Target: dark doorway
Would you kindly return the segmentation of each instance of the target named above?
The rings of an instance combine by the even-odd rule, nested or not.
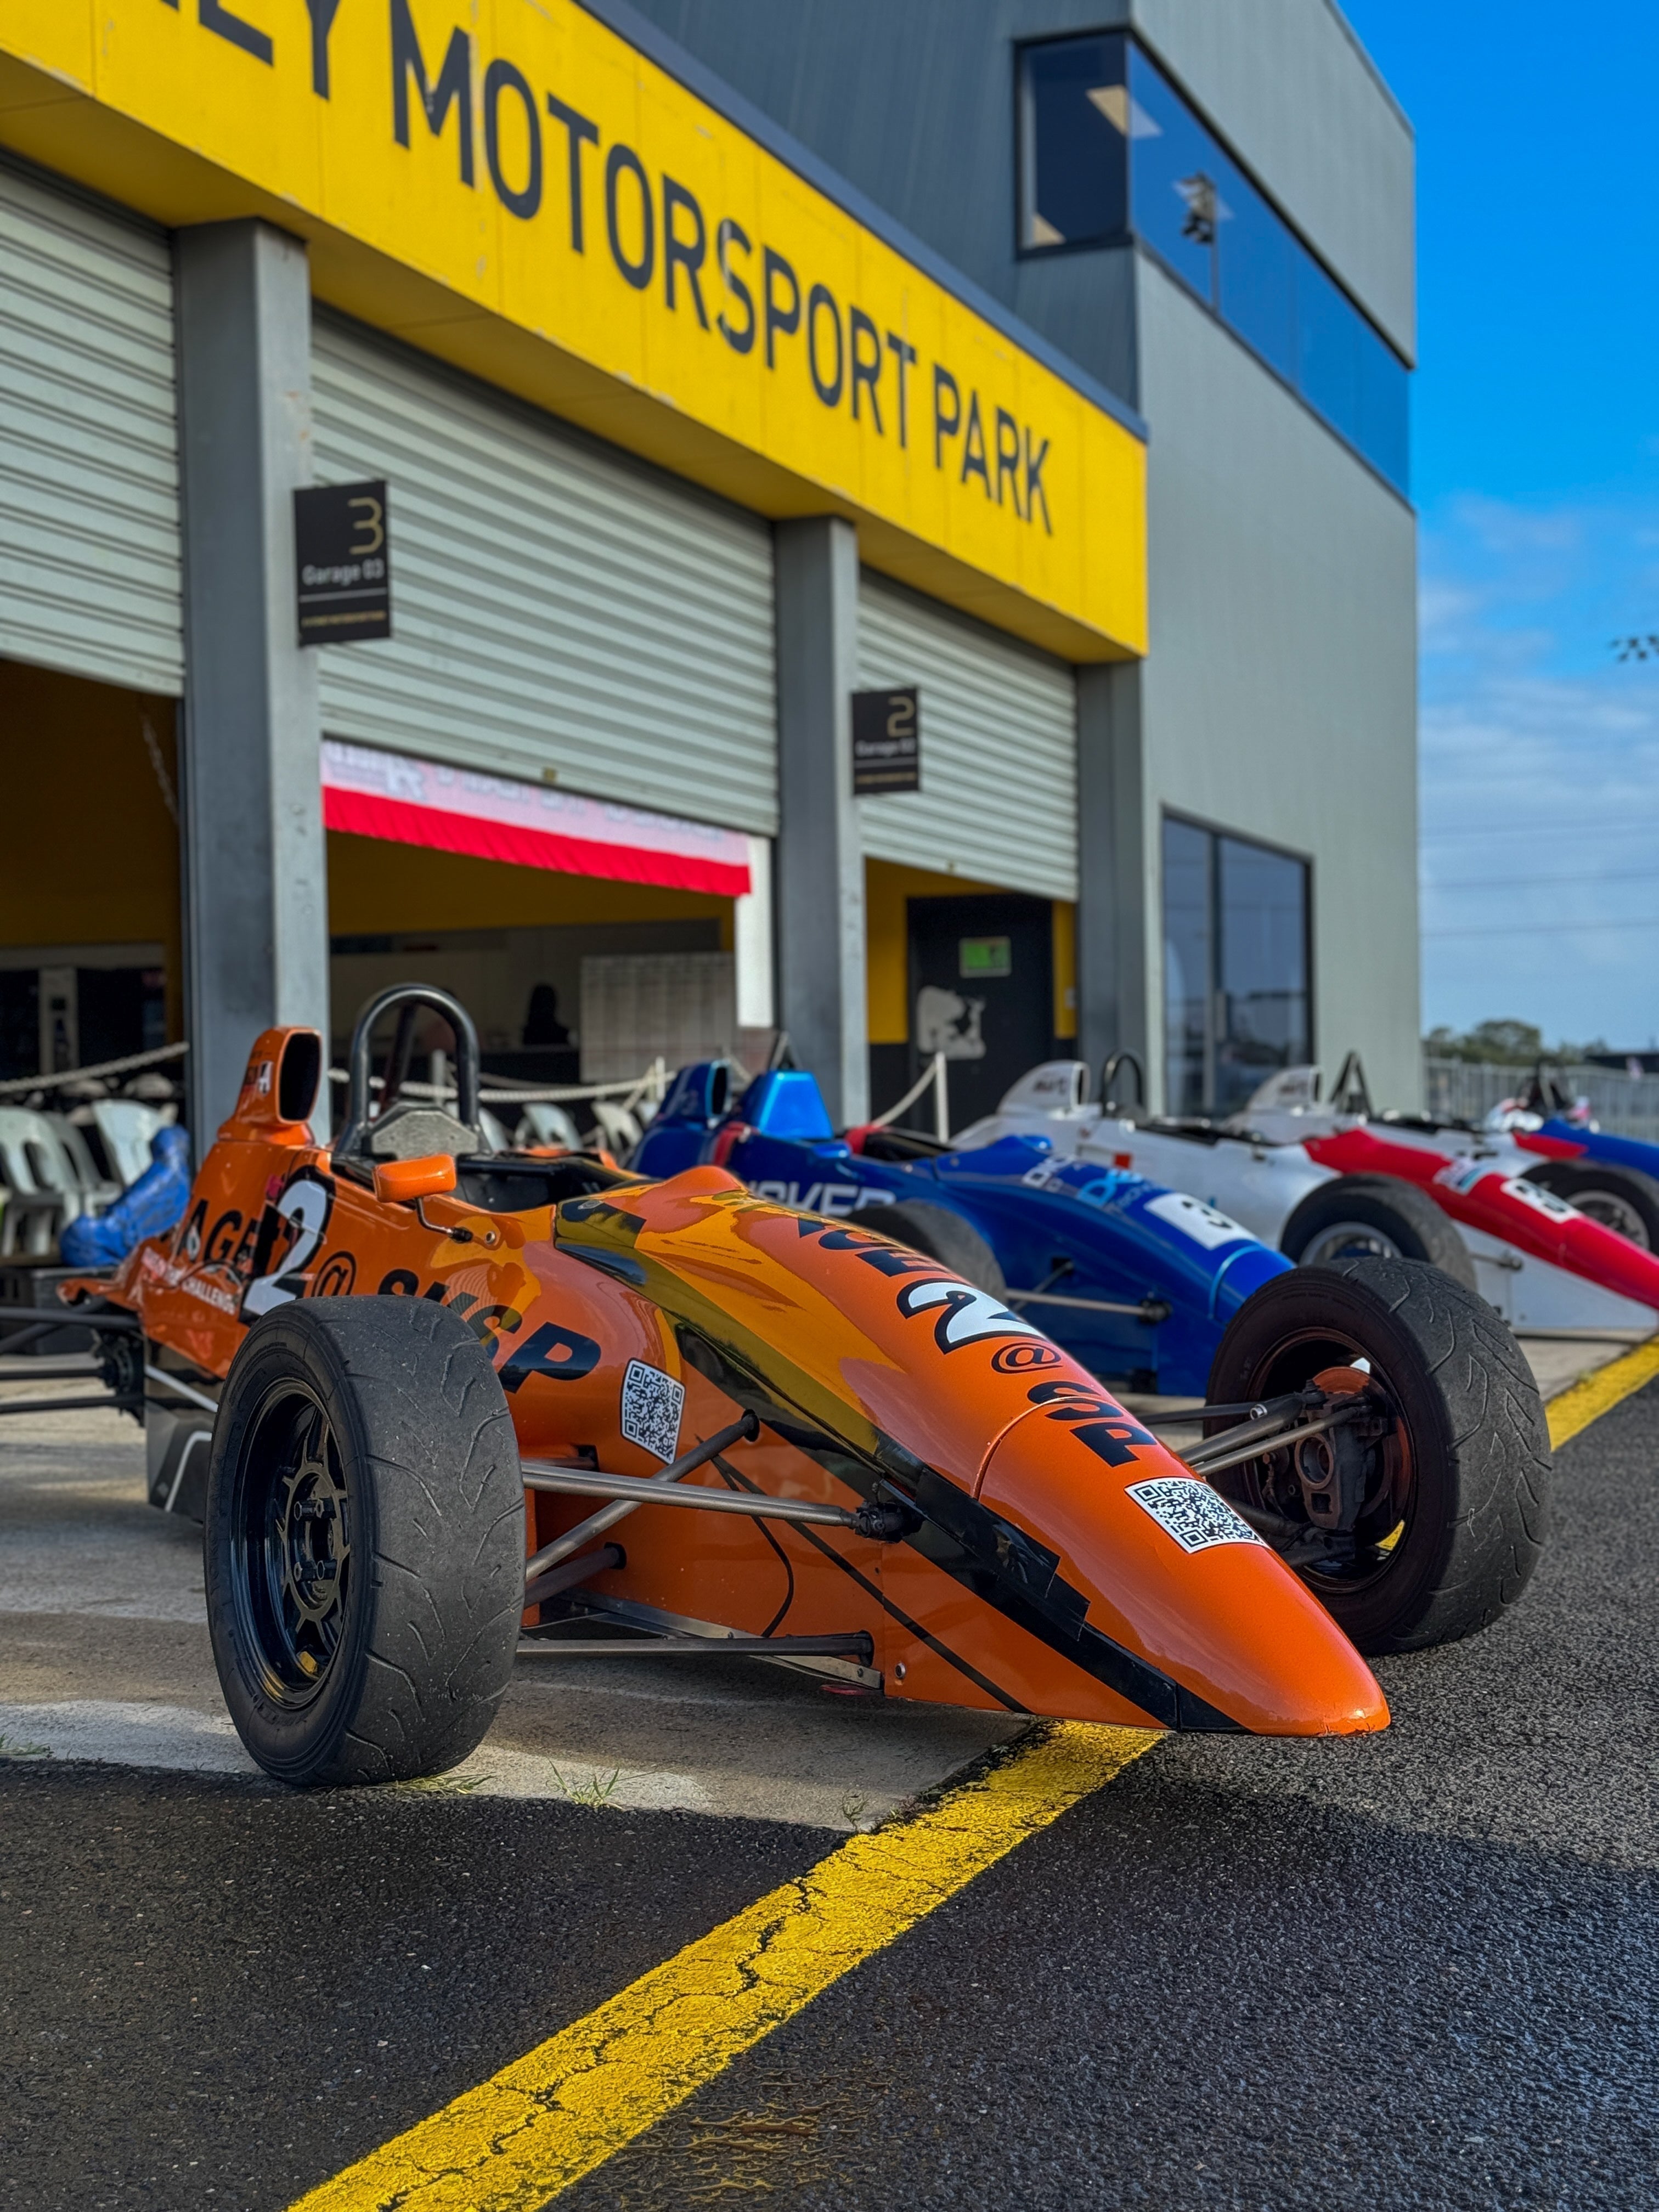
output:
[[[908,902],[911,1080],[921,1073],[935,1049],[946,1053],[950,1122],[953,1132],[994,1111],[1006,1092],[1028,1069],[1050,1056],[1054,1047],[1052,905],[1036,897],[1000,894],[957,897],[913,898]],[[931,1096],[914,1120],[917,1127],[933,1127]]]

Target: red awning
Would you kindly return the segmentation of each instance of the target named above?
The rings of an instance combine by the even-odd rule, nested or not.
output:
[[[738,897],[751,890],[748,837],[737,832],[382,750],[328,739],[322,746],[323,811],[326,829],[559,872]]]

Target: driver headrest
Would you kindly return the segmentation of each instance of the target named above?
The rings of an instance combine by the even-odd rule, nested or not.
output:
[[[398,1160],[423,1158],[434,1155],[471,1156],[483,1149],[479,1133],[437,1106],[411,1103],[405,1107],[394,1106],[382,1121],[371,1121],[366,1133],[368,1157],[378,1160]]]

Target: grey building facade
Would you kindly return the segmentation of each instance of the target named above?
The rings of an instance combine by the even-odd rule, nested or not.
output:
[[[1079,672],[1078,1049],[1092,1061],[1127,1047],[1144,1060],[1156,1103],[1189,1110],[1237,1104],[1273,1057],[1313,1056],[1328,1068],[1357,1048],[1379,1102],[1413,1104],[1419,1079],[1416,859],[1415,524],[1406,485],[1406,379],[1414,354],[1413,142],[1410,125],[1333,0],[636,0],[638,10],[1141,415],[1148,424],[1150,648],[1144,661]]]

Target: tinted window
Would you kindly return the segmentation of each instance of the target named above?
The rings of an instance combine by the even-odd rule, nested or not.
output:
[[[1124,85],[1124,40],[1110,36],[1064,41],[1025,49],[1022,59],[1022,244],[1029,249],[1096,242],[1122,235],[1127,227],[1127,95]]]
[[[1146,58],[1135,50],[1130,59],[1131,211],[1134,229],[1200,296],[1214,305],[1216,252],[1220,221],[1220,171],[1224,161],[1218,147]]]
[[[1364,453],[1389,482],[1404,490],[1409,474],[1409,371],[1389,347],[1366,325],[1362,325],[1359,365],[1359,426],[1356,441]]]
[[[1222,163],[1220,180],[1221,209],[1218,252],[1219,308],[1224,319],[1268,364],[1290,382],[1297,380],[1296,284],[1298,249],[1291,234],[1259,193],[1231,163]]]
[[[1306,1063],[1310,1054],[1307,938],[1307,868],[1304,862],[1224,836],[1218,839],[1219,926],[1215,1103],[1222,1113],[1235,1112],[1275,1068]]]
[[[1170,1113],[1225,1115],[1237,1110],[1275,1068],[1307,1063],[1311,1055],[1308,899],[1309,872],[1305,862],[1248,842],[1166,817],[1163,839],[1166,1107]]]
[[[1299,255],[1297,281],[1297,384],[1304,395],[1330,422],[1352,440],[1357,436],[1359,412],[1359,319],[1333,283],[1309,256]]]
[[[1211,906],[1212,840],[1210,834],[1184,823],[1166,819],[1164,828],[1164,993],[1167,1111],[1178,1114],[1201,1113],[1211,1091],[1210,1009],[1213,932]]]

